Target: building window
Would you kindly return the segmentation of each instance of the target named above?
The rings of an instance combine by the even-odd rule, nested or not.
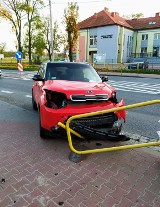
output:
[[[154,40],[160,40],[160,33],[155,33],[154,36]]]
[[[142,40],[148,40],[148,34],[143,34],[142,36]]]
[[[128,36],[127,43],[127,57],[131,57],[132,52],[133,38],[132,36]]]
[[[147,47],[143,47],[142,49],[141,47],[141,52],[140,57],[147,57]]]
[[[97,45],[97,36],[96,35],[92,35],[91,37],[90,35],[90,45],[93,46]]]

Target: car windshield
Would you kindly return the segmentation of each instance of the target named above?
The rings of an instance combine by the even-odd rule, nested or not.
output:
[[[100,77],[93,67],[89,64],[77,63],[63,63],[57,62],[59,63],[49,63],[47,64],[46,75],[46,80],[65,80],[74,81],[91,82],[100,82],[102,81]]]

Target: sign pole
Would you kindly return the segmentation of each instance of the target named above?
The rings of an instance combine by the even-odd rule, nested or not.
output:
[[[20,73],[20,77],[21,75],[22,70],[23,72],[23,67],[21,63],[22,58],[23,56],[21,52],[17,51],[15,54],[16,59],[17,57],[18,63],[18,70]]]

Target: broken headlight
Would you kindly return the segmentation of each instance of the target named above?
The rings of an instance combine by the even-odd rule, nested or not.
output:
[[[46,97],[46,101],[45,106],[48,106],[46,107],[56,109],[65,108],[67,105],[67,98],[65,94],[58,92],[50,91],[52,90],[46,90],[45,88]]]

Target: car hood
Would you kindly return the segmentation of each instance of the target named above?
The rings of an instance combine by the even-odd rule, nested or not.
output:
[[[99,82],[101,83],[95,82],[84,82],[74,81],[56,80],[48,80],[47,82],[46,80],[44,87],[43,85],[43,89],[45,89],[58,92],[65,93],[68,99],[69,97],[70,99],[70,95],[77,94],[75,95],[82,94],[90,95],[107,94],[109,98],[111,96],[114,91],[115,93],[115,89],[109,85],[105,82]]]

